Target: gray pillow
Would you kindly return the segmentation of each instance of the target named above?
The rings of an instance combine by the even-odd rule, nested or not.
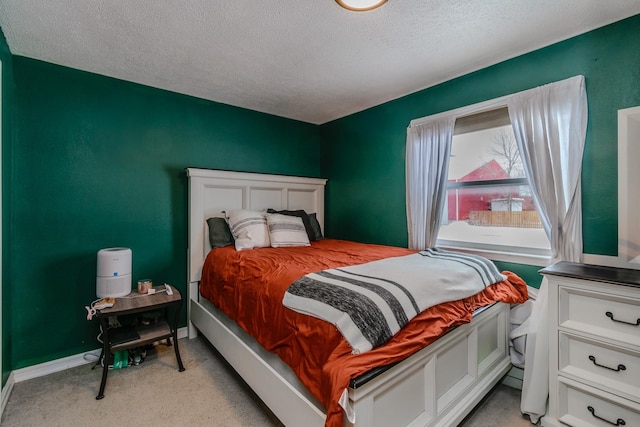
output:
[[[209,230],[209,240],[212,248],[217,248],[235,244],[234,243],[234,239],[225,218],[216,217],[207,219],[207,222]]]
[[[312,213],[308,215],[311,228],[313,232],[313,237],[311,240],[315,241],[320,240],[324,238],[322,234],[321,227],[317,219],[316,213]]]
[[[283,210],[277,211],[273,209],[268,209],[267,212],[270,213],[274,213],[291,216],[296,216],[301,218],[303,222],[307,235],[310,241],[315,241],[316,239],[314,237],[315,233],[312,228],[310,222],[309,215],[303,210]]]

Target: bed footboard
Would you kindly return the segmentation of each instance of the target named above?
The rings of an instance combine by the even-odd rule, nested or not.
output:
[[[456,426],[501,379],[512,368],[508,352],[509,304],[497,303],[474,316],[473,322],[458,327],[429,346],[362,385],[348,390],[350,403],[356,415],[354,424],[344,418],[344,426],[353,427],[394,426]],[[190,320],[198,331],[203,334],[280,420],[287,426],[304,425],[310,427],[324,425],[325,415],[321,408],[300,390],[301,385],[292,378],[282,374],[281,369],[287,369],[277,357],[270,357],[252,347],[226,325],[212,310],[211,306],[190,300]]]
[[[348,426],[358,427],[387,426],[448,426],[457,425],[500,380],[511,368],[507,338],[509,315],[509,304],[497,303],[475,316],[471,323],[460,326],[424,349],[358,388],[349,390],[350,401],[356,414],[355,424],[344,422]]]

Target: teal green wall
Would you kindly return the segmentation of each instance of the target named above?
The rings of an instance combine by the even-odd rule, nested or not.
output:
[[[95,299],[96,253],[101,248],[117,246],[130,247],[133,253],[133,278],[151,277],[155,283],[172,282],[182,293],[186,291],[187,197],[185,166],[318,177],[320,173],[320,148],[317,126],[193,98],[21,57],[13,56],[16,134],[10,146],[13,177],[9,215],[14,238],[10,245],[8,262],[13,272],[10,304],[15,308],[11,314],[13,369],[83,352],[97,347],[97,324],[86,320],[85,306]],[[180,326],[186,325],[186,311],[183,306]]]
[[[527,283],[527,285],[534,287],[539,288],[542,278],[538,272],[541,267],[507,262],[495,261],[496,265],[500,271],[510,271],[515,273]]]
[[[628,19],[481,70],[347,117],[323,125],[323,174],[329,178],[327,193],[326,227],[328,235],[347,239],[403,246],[407,245],[405,182],[405,155],[406,129],[411,120],[487,100],[581,74],[585,76],[589,108],[589,119],[583,163],[582,188],[584,253],[617,256],[617,110],[640,105],[640,15]],[[531,266],[510,265],[516,270],[521,270],[535,286],[540,277],[531,273]]]
[[[3,160],[9,157],[8,148],[10,144],[4,142],[11,140],[12,118],[13,105],[12,100],[13,83],[12,70],[12,57],[1,28],[0,29],[0,62],[2,66],[2,79],[0,83],[2,87],[2,138],[3,143],[1,148],[3,161],[2,170],[2,204],[3,208],[2,223],[2,248],[3,256],[2,275],[0,289],[2,293],[2,353],[1,380],[3,387],[6,382],[10,373],[11,361],[9,350],[10,346],[11,326],[10,320],[11,306],[10,302],[11,292],[11,285],[10,267],[6,261],[8,252],[8,244],[10,237],[9,216],[7,211],[9,196],[7,191],[10,175],[10,163]]]

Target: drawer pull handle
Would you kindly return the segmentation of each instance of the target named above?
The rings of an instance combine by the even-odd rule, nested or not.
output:
[[[616,322],[630,325],[635,326],[640,326],[640,319],[639,317],[635,323],[634,323],[621,320],[618,320],[614,318],[612,313],[608,311],[604,314],[608,317],[613,321]]]
[[[587,356],[591,362],[592,361],[594,365],[617,372],[626,370],[626,366],[622,364],[618,364],[617,368],[614,368],[600,364],[596,362],[596,357],[592,355]]]
[[[622,426],[626,425],[625,421],[619,417],[615,423],[611,421],[601,417],[595,414],[595,409],[591,406],[587,406],[588,411],[592,414],[592,416],[598,419],[608,423],[615,426]]]

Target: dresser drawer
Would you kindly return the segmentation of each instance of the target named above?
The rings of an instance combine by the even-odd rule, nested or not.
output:
[[[585,426],[608,427],[617,425],[630,427],[635,426],[640,426],[640,405],[601,391],[568,380],[564,380],[558,383],[558,420],[573,427]]]
[[[605,293],[594,292],[570,287],[560,286],[558,290],[559,294],[558,317],[559,325],[561,327],[596,335],[606,339],[613,339],[625,344],[629,344],[640,347],[640,300],[635,298],[628,298]]]
[[[574,335],[561,332],[559,338],[559,373],[572,376],[576,379],[585,381],[595,386],[609,391],[628,399],[640,402],[640,354],[614,346]]]

